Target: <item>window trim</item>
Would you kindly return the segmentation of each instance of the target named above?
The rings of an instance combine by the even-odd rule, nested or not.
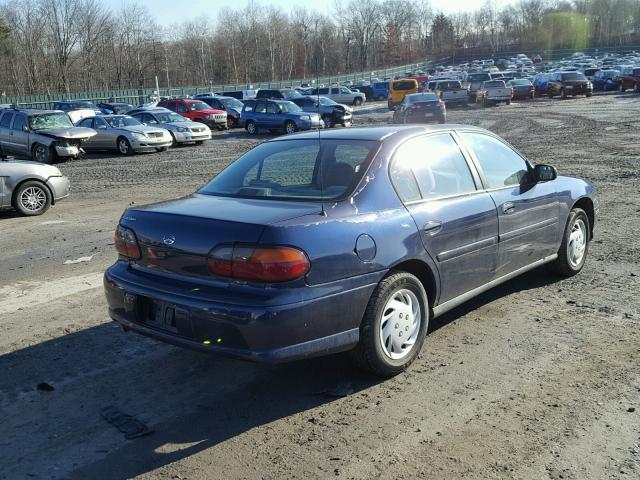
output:
[[[462,135],[464,133],[474,133],[491,137],[500,142],[508,148],[524,161],[530,175],[533,170],[533,166],[529,160],[525,156],[509,143],[499,137],[491,132],[480,131],[468,129],[460,129],[455,131],[455,136],[459,137],[460,143],[464,146],[468,153],[469,157],[473,162],[482,182],[484,191],[490,192],[508,189],[512,189],[516,187],[520,187],[531,184],[531,182],[523,184],[518,183],[506,186],[496,187],[490,187],[487,178],[473,149],[467,144]]]
[[[413,205],[427,202],[466,196],[475,195],[486,192],[484,186],[479,175],[475,164],[466,149],[466,145],[459,140],[454,130],[443,130],[445,129],[431,132],[420,132],[405,139],[403,142],[396,146],[390,154],[390,159],[387,172],[389,180],[400,202],[404,205]],[[476,190],[469,192],[463,192],[435,197],[418,199],[405,202],[400,195],[392,178],[391,172],[396,160],[397,150],[408,142],[421,137],[427,138],[438,135],[449,135],[457,145],[466,163],[470,173]],[[415,177],[415,173],[411,169],[411,173],[422,198],[422,191],[420,190],[419,183]]]

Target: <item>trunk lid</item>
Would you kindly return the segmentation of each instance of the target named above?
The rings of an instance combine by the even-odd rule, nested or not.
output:
[[[214,247],[221,244],[244,243],[258,243],[265,227],[270,224],[313,213],[319,212],[319,206],[313,203],[289,201],[280,201],[219,197],[201,194],[194,194],[190,196],[155,204],[127,209],[121,219],[120,224],[129,228],[135,232],[141,251],[141,258],[134,263],[153,271],[207,279],[213,279],[207,268],[207,256]]]

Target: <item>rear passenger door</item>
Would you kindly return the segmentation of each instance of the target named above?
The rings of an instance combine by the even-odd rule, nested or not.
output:
[[[469,150],[476,163],[483,182],[494,201],[497,208],[499,224],[499,258],[497,275],[502,276],[557,252],[559,245],[559,206],[555,181],[533,183],[532,170],[527,160],[509,146],[496,137],[480,132],[462,132],[458,132]]]
[[[5,111],[0,118],[0,146],[2,149],[3,153],[15,153],[14,148],[13,140],[10,129],[14,114],[12,111]]]
[[[29,155],[29,132],[25,129],[27,126],[27,118],[25,114],[19,112],[15,114],[10,132],[10,136],[12,137],[15,153],[21,155]]]
[[[440,280],[440,304],[486,283],[493,279],[498,259],[498,221],[495,205],[490,195],[482,190],[479,177],[472,163],[466,158],[452,134],[447,132],[411,138],[399,147],[392,160],[391,177],[397,192],[415,221],[424,247],[437,266]]]

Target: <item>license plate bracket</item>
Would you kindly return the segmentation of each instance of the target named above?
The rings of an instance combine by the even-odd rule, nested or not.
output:
[[[149,298],[142,297],[140,304],[140,314],[142,322],[151,327],[173,332],[178,334],[178,322],[179,316],[177,312],[176,306],[170,303]]]

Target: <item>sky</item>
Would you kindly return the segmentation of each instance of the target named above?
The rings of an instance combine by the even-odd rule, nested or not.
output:
[[[217,18],[217,13],[225,8],[243,9],[251,0],[134,0],[146,6],[160,24],[167,25],[193,19],[200,15],[207,15],[213,19]],[[286,11],[291,11],[296,4],[305,6],[306,8],[321,11],[332,10],[333,0],[258,0],[259,4],[267,4],[279,6]],[[482,5],[482,0],[466,0],[444,1],[433,0],[431,4],[434,11],[441,11],[448,13],[459,11],[472,11],[477,9]],[[499,8],[516,0],[494,0],[495,5]],[[343,0],[345,4],[349,0]]]

